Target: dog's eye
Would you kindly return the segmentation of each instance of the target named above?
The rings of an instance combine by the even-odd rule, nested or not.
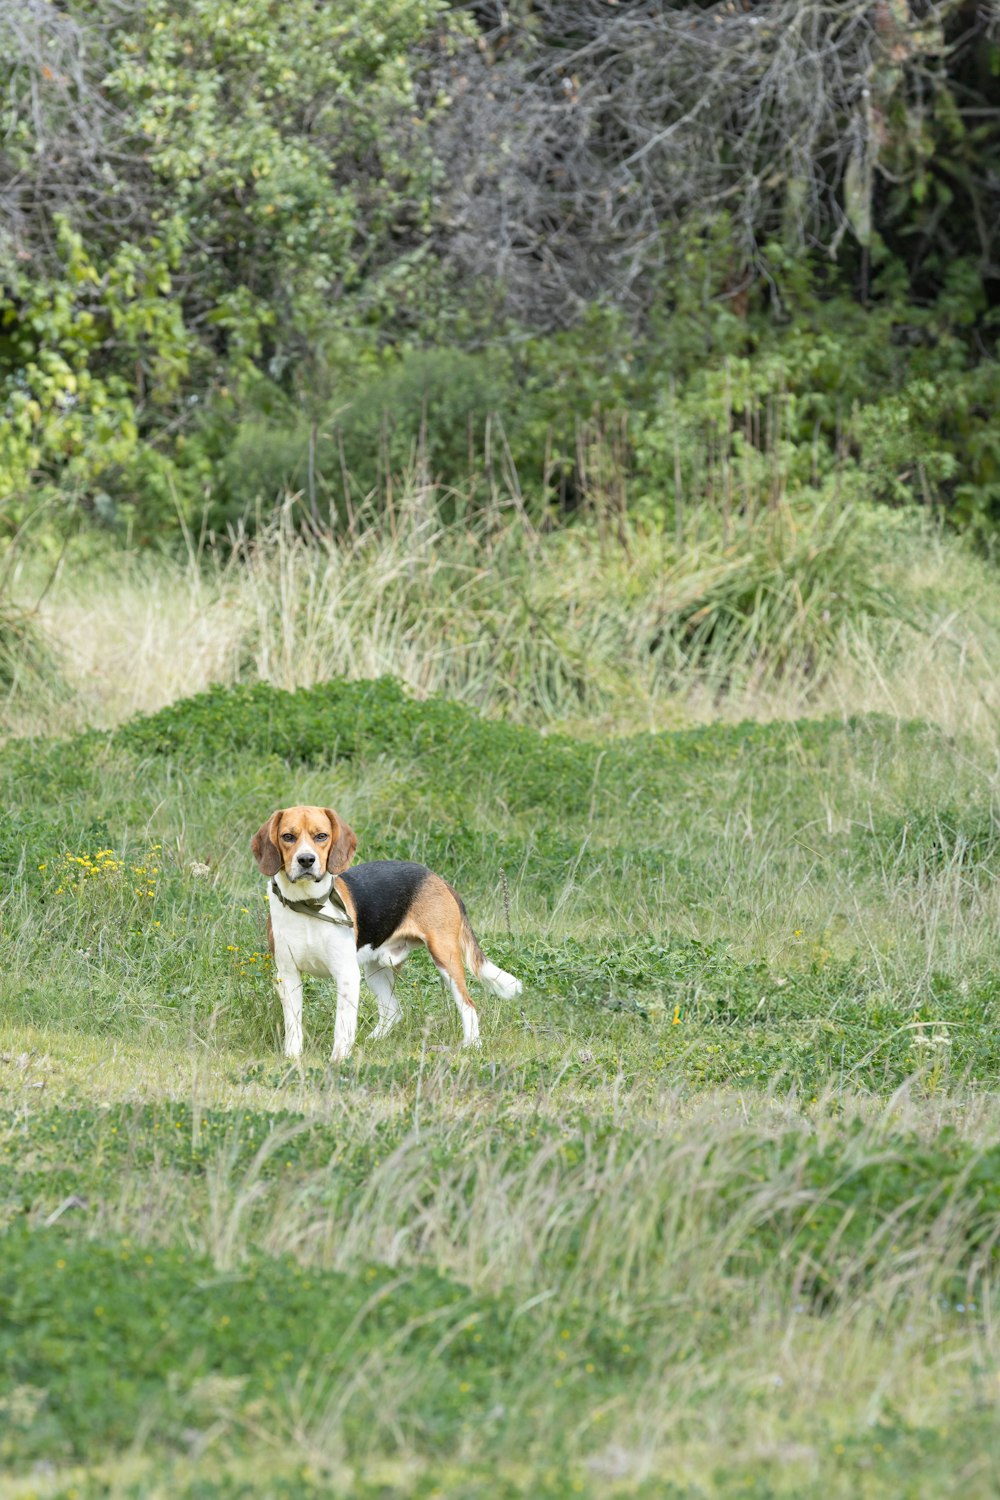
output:
[[[286,832],[281,835],[282,840],[287,843],[291,843],[295,842],[297,835],[291,832]]]
[[[320,832],[313,835],[315,842],[319,843],[327,840],[329,836],[327,833]]]

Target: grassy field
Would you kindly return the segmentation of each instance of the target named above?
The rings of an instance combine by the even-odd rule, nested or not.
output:
[[[649,675],[621,716],[626,671],[584,703],[524,645],[520,683],[550,684],[471,707],[499,668],[467,654],[455,680],[415,684],[397,659],[346,664],[358,678],[391,665],[410,684],[452,692],[418,701],[391,679],[321,681],[334,663],[316,660],[307,685],[224,654],[266,636],[257,592],[228,636],[227,577],[171,573],[175,603],[185,587],[215,589],[211,645],[232,669],[203,680],[118,673],[88,697],[79,641],[67,627],[70,594],[61,583],[45,607],[75,654],[65,667],[63,728],[114,721],[136,708],[156,709],[106,729],[9,741],[0,755],[0,1497],[993,1496],[1000,1461],[1000,785],[996,756],[996,680],[988,665],[996,597],[978,596],[979,565],[929,544],[921,556],[938,601],[910,640],[895,634],[879,656],[857,636],[807,704],[793,681],[756,681],[724,701]],[[482,997],[483,1050],[462,1052],[453,1008],[422,955],[401,978],[405,1022],[383,1042],[370,1041],[375,1001],[363,1002],[360,1044],[348,1066],[326,1062],[333,1036],[329,989],[308,985],[301,1068],[280,1057],[279,1012],[268,979],[261,883],[248,838],[272,808],[302,799],[340,808],[360,835],[359,858],[414,857],[432,864],[459,886],[486,951],[525,982],[515,1003]],[[126,568],[107,595],[133,598],[132,626],[155,606]],[[168,646],[137,630],[137,662]],[[610,733],[607,728],[678,722],[671,732]],[[106,643],[124,653],[129,619],[108,628]],[[38,710],[37,726],[59,717],[55,691]],[[316,641],[333,594],[306,619]],[[734,722],[739,704],[771,722]]]

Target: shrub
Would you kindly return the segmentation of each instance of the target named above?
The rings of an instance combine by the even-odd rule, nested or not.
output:
[[[701,553],[684,555],[665,576],[660,620],[650,647],[669,670],[680,662],[701,661],[723,680],[736,670],[763,679],[795,671],[811,679],[821,678],[844,644],[845,632],[865,620],[899,618],[900,606],[893,589],[879,580],[874,561],[880,522],[873,512],[839,504],[830,496],[813,506],[782,504],[768,510],[744,530],[738,546],[727,546],[720,535]]]
[[[211,691],[174,704],[154,714],[137,716],[113,734],[113,742],[139,755],[179,756],[197,763],[217,763],[239,753],[278,757],[290,764],[326,765],[333,759],[362,762],[384,756],[411,764],[410,777],[444,795],[452,808],[457,790],[492,788],[512,813],[548,805],[565,814],[588,809],[599,795],[617,805],[637,796],[667,795],[683,770],[748,759],[759,765],[825,756],[834,736],[917,738],[933,733],[918,725],[899,727],[875,714],[848,721],[805,720],[791,723],[719,725],[675,733],[645,734],[600,745],[483,718],[467,707],[438,697],[419,702],[405,696],[397,681],[381,678],[358,682],[336,680],[290,693],[263,683]]]
[[[407,352],[397,367],[348,393],[347,401],[324,424],[329,451],[338,438],[342,439],[347,470],[359,495],[383,491],[388,478],[421,469],[430,481],[474,491],[483,467],[487,423],[499,416],[509,422],[513,393],[509,362],[499,353],[472,354],[445,348]],[[497,478],[504,472],[500,429],[495,427],[493,437]],[[334,448],[333,463],[339,462]]]
[[[207,761],[252,748],[263,756],[274,755],[293,763],[326,763],[332,756],[349,760],[386,755],[418,762],[428,780],[453,785],[479,780],[491,772],[501,776],[518,808],[530,808],[557,792],[575,807],[585,799],[595,758],[592,752],[561,736],[546,738],[533,731],[483,719],[461,705],[440,698],[418,703],[405,697],[399,684],[388,678],[356,683],[337,681],[289,693],[264,684],[212,690],[153,714],[136,718],[117,732],[116,742],[137,753],[180,754]]]

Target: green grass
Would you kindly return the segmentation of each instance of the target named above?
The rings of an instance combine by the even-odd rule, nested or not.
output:
[[[642,1496],[988,1496],[1000,1431],[996,1284],[1000,1212],[997,772],[990,752],[926,723],[868,715],[585,740],[487,721],[444,699],[416,704],[387,679],[284,693],[264,685],[212,692],[104,734],[9,744],[0,756],[0,1005],[0,1460],[0,1496]],[[353,1059],[333,1069],[330,987],[307,985],[303,1065],[286,1064],[264,957],[264,902],[248,839],[271,809],[295,799],[334,804],[360,833],[359,857],[425,858],[460,888],[486,951],[526,983],[515,1005],[482,998],[483,1051],[467,1055],[431,965],[418,955],[401,977],[405,1022],[376,1044],[369,1002]]]

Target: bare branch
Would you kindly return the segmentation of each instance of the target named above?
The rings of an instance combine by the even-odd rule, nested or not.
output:
[[[500,275],[515,314],[559,323],[597,295],[643,305],[671,257],[675,229],[727,215],[733,237],[734,269],[760,265],[768,239],[833,251],[849,229],[864,242],[871,221],[871,195],[888,161],[899,110],[922,109],[941,81],[945,59],[944,22],[960,13],[957,0],[769,0],[722,0],[706,6],[651,0],[641,5],[613,5],[604,0],[533,0],[530,31],[503,13],[479,52],[470,47],[446,81],[454,104],[439,122],[434,143],[446,167],[440,248],[468,273]]]

